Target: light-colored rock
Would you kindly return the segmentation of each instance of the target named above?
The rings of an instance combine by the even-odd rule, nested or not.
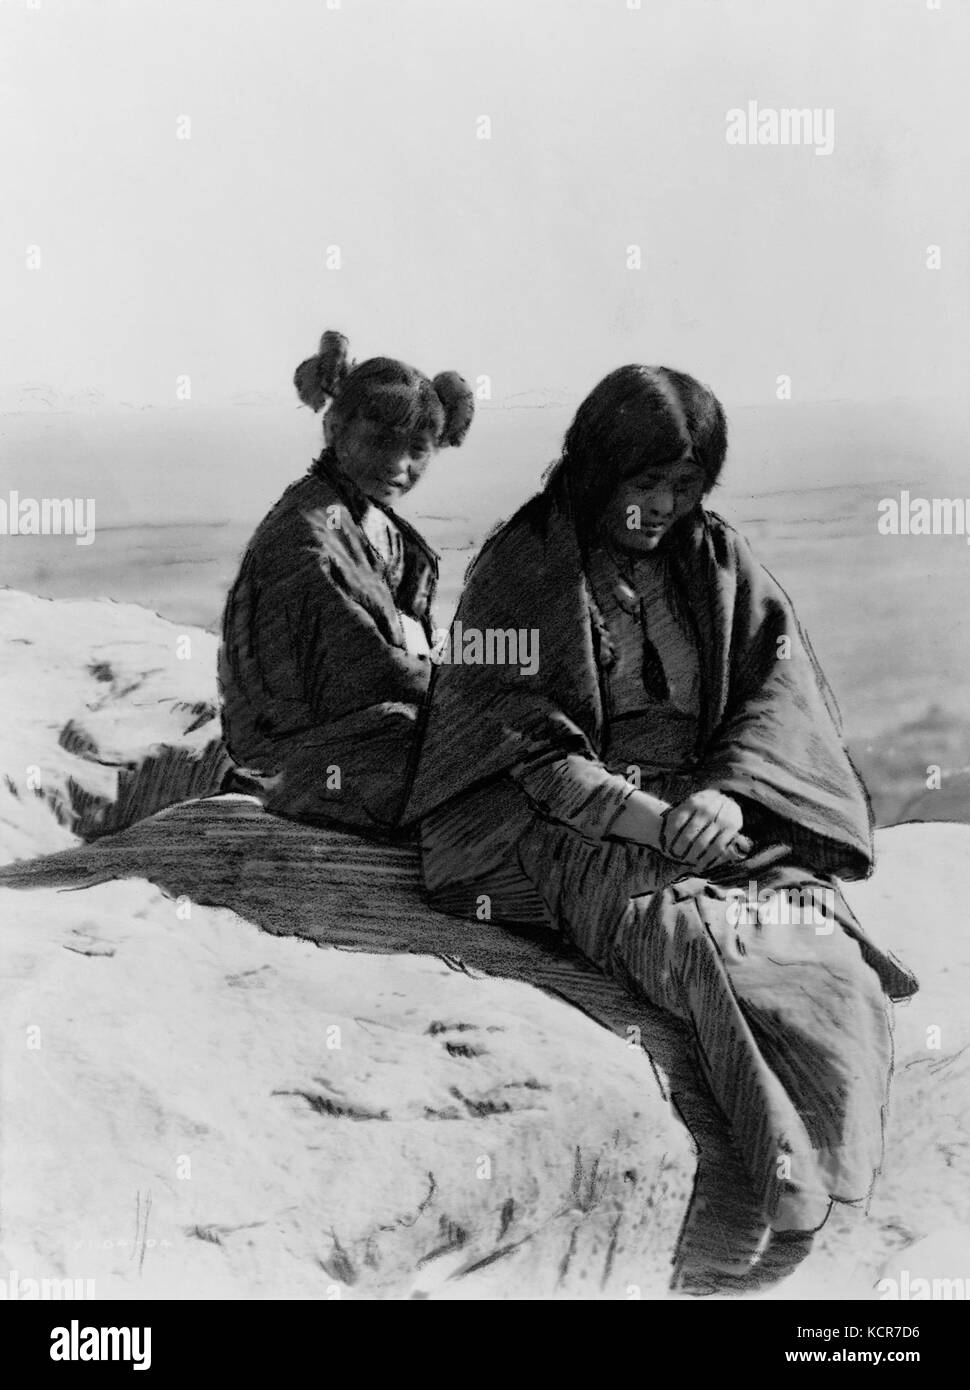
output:
[[[216,637],[198,628],[180,627],[141,607],[107,601],[53,601],[5,588],[0,591],[0,759],[0,862],[59,849],[93,835],[110,831],[190,795],[206,795],[218,789],[226,764],[220,743],[216,690]]]
[[[1,987],[0,1277],[95,1279],[97,1297],[624,1297],[633,1283],[647,1296],[663,1294],[692,1176],[689,1139],[661,1096],[646,1057],[567,1006],[521,984],[470,977],[431,957],[362,955],[269,936],[226,910],[180,905],[143,881],[128,880],[70,893],[0,891],[5,969]]]
[[[244,797],[177,806],[83,847],[78,839],[177,797],[176,783],[151,776],[153,749],[188,750],[186,766],[213,744],[215,638],[190,631],[192,658],[178,661],[175,627],[131,605],[48,603],[8,592],[0,595],[0,646],[6,658],[0,695],[8,717],[0,750],[0,855],[24,861],[0,872],[0,929],[5,962],[0,997],[0,1277],[95,1279],[98,1296],[452,1298],[663,1296],[694,1173],[694,1151],[657,1081],[694,1102],[678,1069],[684,1034],[579,963],[560,958],[539,942],[429,913],[419,899],[413,855],[376,847],[339,850],[322,834],[268,817]],[[766,1297],[879,1298],[878,1279],[920,1260],[921,1277],[949,1277],[970,1224],[969,938],[963,927],[970,890],[970,826],[904,825],[878,834],[879,865],[874,879],[846,889],[866,926],[921,976],[922,992],[895,1012],[897,1071],[888,1121],[886,1162],[868,1214],[837,1209],[805,1265]],[[688,1109],[701,1152],[733,1191],[731,1163],[700,1109]],[[119,768],[149,769],[146,794],[130,777],[119,795]],[[637,1026],[656,1064],[624,1039]],[[200,793],[216,781],[216,765],[202,761]],[[951,1232],[943,1272],[939,1231]]]
[[[624,1297],[632,1284],[647,1298],[664,1293],[675,1233],[693,1177],[693,1160],[644,1056],[572,1009],[524,984],[479,975],[474,966],[532,978],[582,1000],[586,984],[557,964],[545,979],[534,945],[433,914],[422,920],[403,880],[387,918],[354,914],[370,869],[365,855],[342,882],[339,857],[313,856],[306,828],[276,822],[230,797],[211,807],[178,807],[82,850],[2,871],[1,880],[78,883],[107,874],[148,873],[169,888],[165,897],[139,877],[69,892],[0,890],[0,911],[16,924],[5,1029],[5,1171],[21,1173],[10,1208],[53,1243],[62,1269],[64,1209],[116,1211],[120,1194],[152,1191],[171,1230],[244,1225],[292,1201],[284,1253],[262,1249],[270,1234],[224,1232],[218,1260],[191,1235],[168,1250],[186,1290],[204,1281],[247,1297],[302,1283],[311,1254],[305,1231],[335,1230],[343,1256],[324,1241],[321,1260],[355,1274],[342,1297]],[[895,1010],[897,1070],[888,1122],[886,1162],[868,1214],[837,1207],[806,1264],[767,1297],[875,1298],[887,1260],[950,1221],[970,1224],[970,1025],[964,1005],[970,974],[970,940],[957,929],[970,888],[970,827],[931,825],[880,831],[877,875],[846,890],[861,919],[922,977],[920,994]],[[90,1149],[81,1169],[57,1167],[79,1124],[77,1107],[62,1115],[53,1099],[57,1093],[83,1098]],[[43,1184],[33,1163],[10,1164],[24,1136],[54,1127]],[[192,1153],[193,1123],[214,1187],[172,1176],[177,1155]],[[266,933],[291,931],[368,948],[361,953],[314,947]],[[413,1228],[415,1174],[436,1173],[433,1197]],[[623,1033],[623,1005],[593,989],[589,1003]],[[469,1179],[469,1153],[492,1159],[492,1179]],[[496,1209],[520,1213],[521,1225],[497,1239]],[[113,1254],[99,1280],[135,1279]],[[40,1059],[56,1089],[43,1091],[28,1068]],[[41,1026],[42,1059],[27,1050],[30,1025]],[[14,1251],[22,1272],[40,1256],[29,1244]],[[625,1173],[660,1175],[647,1196]],[[414,929],[424,921],[427,956],[415,956]],[[237,913],[197,905],[199,898],[231,902]],[[331,1025],[340,1027],[341,1049],[326,1046]],[[231,1158],[237,1145],[248,1155],[242,1169]],[[436,1239],[458,1225],[465,1237]]]
[[[884,1301],[934,1301],[970,1299],[970,1226],[956,1221],[946,1227],[936,1229],[892,1255],[882,1269],[876,1285],[877,1296]]]
[[[447,950],[427,958],[351,955],[265,934],[341,936],[319,888],[333,884],[333,865],[312,831],[273,820],[237,797],[244,819],[203,828],[175,812],[80,846],[80,838],[124,822],[128,806],[117,768],[134,768],[140,811],[154,810],[143,776],[158,749],[205,753],[214,732],[215,639],[129,605],[52,603],[8,591],[0,597],[0,643],[7,657],[3,701],[14,713],[0,757],[10,776],[0,808],[0,850],[35,871],[39,852],[65,847],[109,882],[84,892],[0,893],[5,952],[0,1157],[3,1256],[24,1277],[95,1277],[99,1292],[242,1296],[342,1293],[461,1297],[480,1287],[545,1295],[637,1285],[662,1291],[693,1176],[692,1142],[673,1116],[646,1057],[575,1011],[520,983],[473,977]],[[364,846],[341,905],[368,906],[378,951],[394,951],[402,923],[422,920],[414,854],[393,869],[367,862]],[[240,907],[256,926],[207,902]],[[133,1257],[148,1201],[154,1213]],[[116,860],[125,845],[140,859]]]

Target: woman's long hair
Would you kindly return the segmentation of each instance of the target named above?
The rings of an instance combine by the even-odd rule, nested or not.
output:
[[[546,487],[565,494],[585,566],[601,515],[622,481],[657,465],[679,461],[688,454],[705,472],[705,494],[715,486],[722,470],[727,450],[727,423],[723,408],[711,390],[689,375],[669,368],[630,364],[608,374],[582,402],[566,434],[561,457],[548,473]],[[698,633],[679,553],[696,528],[701,515],[699,506],[673,527],[658,558],[666,598],[685,630]],[[615,643],[590,587],[590,611],[598,663],[608,671],[615,661]],[[645,635],[646,650],[654,652]]]
[[[612,371],[593,389],[580,406],[566,434],[562,454],[549,475],[549,484],[565,487],[577,526],[585,531],[595,524],[621,482],[653,466],[682,459],[687,452],[705,473],[705,494],[715,486],[724,464],[727,447],[727,424],[724,410],[712,391],[689,375],[669,368],[631,364]]]

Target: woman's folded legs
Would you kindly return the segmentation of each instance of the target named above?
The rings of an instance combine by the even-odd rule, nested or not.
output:
[[[654,852],[626,844],[590,844],[568,830],[537,818],[518,844],[519,864],[544,898],[551,915],[577,947],[607,973],[622,980],[630,990],[686,1022],[694,1035],[699,1061],[773,1229],[811,1231],[823,1223],[832,1200],[855,1201],[867,1197],[882,1157],[882,1130],[891,1061],[891,1039],[886,1002],[877,975],[864,961],[857,943],[834,920],[820,931],[811,913],[807,922],[765,922],[731,909],[731,899],[699,878],[672,882],[682,871]],[[806,870],[803,882],[818,884]]]

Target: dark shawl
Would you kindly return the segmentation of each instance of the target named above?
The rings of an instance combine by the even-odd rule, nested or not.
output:
[[[419,710],[425,699],[431,675],[430,658],[408,652],[398,609],[420,620],[432,638],[430,607],[437,578],[437,557],[413,528],[385,507],[404,540],[404,566],[395,594],[390,590],[381,561],[359,525],[368,501],[336,471],[326,451],[306,476],[289,487],[258,528],[247,549],[224,611],[219,670],[224,738],[235,762],[267,776],[283,776],[268,808],[300,818],[327,817],[365,829],[393,827],[401,811],[415,757]],[[338,792],[327,786],[327,767],[340,767],[343,781]]]
[[[762,831],[791,843],[803,864],[850,879],[868,876],[873,860],[871,812],[865,790],[843,746],[836,704],[786,593],[756,561],[742,536],[715,514],[699,510],[668,539],[672,579],[695,626],[701,661],[703,691],[701,724],[695,761],[697,786],[717,786],[763,815]],[[440,665],[435,672],[420,758],[404,819],[410,823],[470,789],[506,773],[512,766],[561,750],[608,757],[608,726],[602,670],[603,630],[585,574],[581,548],[562,483],[554,479],[488,540],[469,571],[456,617],[467,629],[535,629],[539,635],[539,671],[529,677],[512,665]]]

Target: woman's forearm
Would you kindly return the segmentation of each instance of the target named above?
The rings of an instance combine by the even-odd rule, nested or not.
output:
[[[662,850],[662,828],[663,816],[669,809],[669,802],[636,789],[629,797],[622,809],[609,827],[610,836],[633,841],[658,850]]]
[[[575,829],[587,839],[599,840],[610,834],[613,821],[633,791],[632,786],[620,775],[611,773],[601,762],[572,752],[541,764],[512,768],[511,774],[536,808],[543,815]]]

